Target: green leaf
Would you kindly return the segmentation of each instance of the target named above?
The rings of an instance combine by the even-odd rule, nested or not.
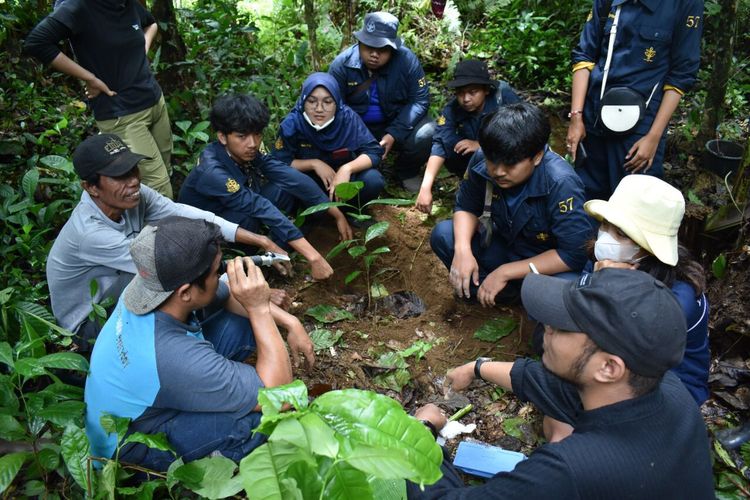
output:
[[[278,499],[282,499],[281,487],[279,483],[279,479],[282,475],[283,471],[281,467],[275,462],[272,450],[273,443],[267,443],[257,448],[249,455],[242,459],[240,463],[240,475],[244,489],[249,498]],[[296,450],[296,447],[287,447]]]
[[[187,468],[191,469],[191,476],[193,473],[197,477],[197,473],[192,471],[202,471],[202,477],[198,486],[192,485],[187,487],[202,497],[212,499],[225,498],[234,495],[242,489],[241,477],[233,475],[238,466],[231,459],[221,456],[203,458],[184,465],[175,471],[175,476],[179,476],[179,471]]]
[[[361,245],[357,245],[348,249],[347,251],[352,258],[356,258],[363,254],[367,251],[366,247]]]
[[[330,305],[321,304],[305,310],[305,315],[310,316],[323,323],[332,323],[344,320],[355,320],[354,316],[349,312]]]
[[[368,478],[373,492],[373,500],[407,500],[406,483],[403,479],[384,479],[373,477]]]
[[[718,440],[714,440],[713,447],[716,454],[727,466],[733,469],[737,468],[734,462],[731,458],[729,454],[726,450],[721,444]]]
[[[37,417],[51,422],[60,426],[65,426],[71,423],[75,423],[82,420],[85,407],[84,401],[63,401],[51,405],[37,412]]]
[[[322,211],[327,210],[333,207],[340,207],[345,206],[353,208],[349,205],[345,203],[341,202],[326,202],[309,207],[298,215],[302,216],[306,216]]]
[[[161,487],[166,485],[165,480],[160,479],[143,482],[136,487],[117,487],[117,494],[124,496],[131,496],[138,500],[150,500],[154,497],[154,492]]]
[[[523,418],[515,417],[513,418],[506,418],[502,423],[502,427],[505,434],[509,435],[518,439],[523,439],[523,431],[519,428],[527,422]]]
[[[387,451],[391,454],[391,458],[381,456],[379,450],[377,456],[371,456],[369,460],[364,456],[358,456],[358,467],[365,467],[368,472],[380,477],[405,478],[418,483],[432,484],[441,477],[440,466],[442,462],[442,451],[427,428],[414,418],[407,415],[399,403],[392,399],[373,392],[354,389],[348,389],[325,393],[311,403],[311,409],[319,415],[337,434],[351,441],[353,449],[361,444],[374,449]],[[407,467],[398,473],[386,465],[396,463],[406,463]],[[380,456],[387,462],[380,471]]]
[[[389,293],[385,286],[379,283],[373,283],[370,288],[370,294],[372,298],[380,298],[385,297],[389,295]]]
[[[306,385],[300,380],[296,380],[288,384],[270,388],[263,388],[259,390],[258,397],[258,402],[261,406],[264,415],[269,414],[275,414],[279,412],[284,403],[290,403],[296,410],[302,410],[308,408],[308,395]]]
[[[88,454],[89,456],[89,441],[83,429],[73,425],[69,425],[64,430],[61,441],[61,453],[64,461],[70,474],[78,485],[85,491],[87,491],[87,473],[89,469]]]
[[[369,254],[372,255],[376,255],[385,253],[389,253],[391,251],[389,247],[385,246],[383,246],[374,250]]]
[[[11,369],[14,368],[15,362],[14,364],[12,349],[10,345],[6,342],[0,342],[0,363],[8,365]]]
[[[413,205],[415,200],[409,199],[402,199],[404,198],[394,199],[384,198],[382,199],[375,199],[370,201],[364,205],[366,207],[372,205],[385,205],[404,206]]]
[[[184,460],[180,457],[173,461],[168,468],[167,472],[166,483],[168,490],[172,491],[171,490],[176,484],[180,482],[179,478],[174,477],[174,472],[184,465]]]
[[[15,387],[11,380],[11,376],[0,374],[0,407],[17,411],[20,405],[15,391]]]
[[[411,378],[409,371],[403,368],[391,370],[384,373],[381,373],[373,377],[373,381],[377,386],[392,390],[400,393],[406,385],[410,382]]]
[[[300,421],[296,418],[291,418],[280,422],[276,427],[274,431],[268,439],[271,442],[285,442],[302,449],[310,453],[310,443]]]
[[[515,330],[519,323],[512,317],[499,317],[486,322],[478,329],[474,333],[474,338],[484,341],[495,342],[507,336]]]
[[[695,204],[702,206],[704,206],[704,204],[694,191],[690,190],[688,190],[687,197],[689,201]]]
[[[32,168],[25,173],[23,177],[21,185],[26,197],[33,200],[36,189],[38,184],[39,178],[39,170],[36,168]]]
[[[60,457],[59,452],[53,449],[49,448],[44,448],[38,451],[37,457],[39,462],[46,471],[54,471],[60,464]]]
[[[344,283],[348,285],[351,282],[359,276],[362,272],[361,270],[355,270],[347,275],[345,278]]]
[[[330,472],[330,479],[326,485],[322,497],[328,500],[343,500],[372,498],[372,491],[366,475],[362,471],[355,468],[345,462],[337,462],[332,468]]]
[[[290,465],[285,474],[287,480],[292,480],[295,484],[295,488],[303,495],[299,498],[319,498],[323,485],[323,477],[321,477],[319,468],[307,462],[300,461]],[[285,499],[290,498],[286,492],[283,493]],[[281,486],[284,491],[285,484],[282,481]]]
[[[338,184],[335,189],[335,194],[337,198],[344,201],[348,201],[355,197],[360,191],[364,186],[364,182],[360,181],[354,181],[352,182],[347,182]]]
[[[114,433],[118,436],[118,442],[122,439],[127,432],[130,421],[130,418],[124,417],[118,417],[107,413],[103,413],[100,418],[100,424],[102,428],[107,434]]]
[[[725,276],[727,267],[727,260],[724,252],[715,258],[712,263],[711,267],[713,275],[718,279],[721,279]]]
[[[365,237],[365,244],[369,243],[372,240],[386,233],[388,229],[390,224],[386,221],[382,221],[375,224],[369,227],[366,232]]]
[[[26,433],[23,426],[19,423],[17,419],[11,415],[5,414],[0,414],[0,438],[8,441],[23,440],[26,438]]]
[[[131,433],[123,441],[123,445],[134,442],[143,444],[150,448],[157,449],[163,451],[169,451],[175,454],[173,448],[170,444],[165,433],[147,434],[136,432]]]
[[[43,366],[42,367],[37,358],[29,357],[27,358],[22,358],[17,360],[15,364],[15,369],[17,373],[24,377],[31,378],[42,375],[47,373]]]
[[[69,337],[74,335],[74,333],[59,326],[55,322],[55,320],[51,313],[41,305],[27,302],[20,302],[16,304],[16,310],[27,318],[31,319],[38,324],[42,325],[46,328],[55,332],[60,335]]]
[[[315,329],[308,334],[313,343],[315,352],[317,353],[326,350],[335,345],[339,341],[343,334],[343,330],[336,330],[335,333],[327,329]]]
[[[184,120],[182,121],[176,121],[175,124],[180,130],[184,133],[188,131],[192,123],[191,121]]]
[[[344,240],[339,243],[327,253],[326,258],[328,260],[334,258],[353,243],[357,240]]]
[[[30,457],[30,454],[26,452],[15,452],[0,457],[0,493],[4,492],[10,486],[26,460]]]
[[[109,500],[115,500],[115,494],[117,470],[119,465],[116,461],[111,460],[107,462],[99,475],[100,480],[98,482],[99,487],[103,490]]]
[[[60,352],[47,355],[37,359],[38,363],[45,368],[53,368],[75,370],[84,371],[88,371],[89,367],[88,361],[82,355],[72,352]]]
[[[307,413],[300,418],[300,422],[311,446],[311,452],[316,455],[320,455],[332,458],[336,458],[339,451],[339,445],[334,432],[319,416],[313,413]]]
[[[198,123],[193,127],[193,131],[196,132],[202,132],[206,130],[210,126],[210,122],[206,120],[205,120]]]
[[[0,305],[3,305],[7,303],[13,295],[14,289],[13,287],[9,287],[2,290],[0,290]]]

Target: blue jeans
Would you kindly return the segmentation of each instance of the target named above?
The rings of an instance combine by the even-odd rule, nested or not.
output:
[[[190,412],[174,410],[173,416],[166,418],[160,427],[153,432],[163,432],[179,457],[186,462],[204,457],[216,451],[237,462],[266,440],[266,435],[251,432],[260,423],[261,413],[254,411],[244,415],[229,413]],[[256,346],[249,320],[222,309],[206,318],[201,324],[205,339],[211,342],[218,353],[235,361],[242,362],[255,350]],[[124,446],[120,454],[120,460],[124,462],[135,463],[156,471],[165,471],[175,458],[171,453],[149,448],[141,444],[133,444]]]

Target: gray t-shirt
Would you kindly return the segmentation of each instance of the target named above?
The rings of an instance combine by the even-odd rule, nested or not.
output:
[[[117,299],[136,271],[129,250],[132,241],[146,225],[168,216],[175,215],[212,222],[218,225],[226,241],[234,241],[238,225],[227,221],[211,213],[186,205],[175,203],[141,183],[141,196],[139,205],[124,212],[120,221],[113,221],[104,214],[85,191],[81,199],[55,241],[48,257],[46,271],[53,313],[60,326],[75,332],[92,310],[92,302],[98,303],[108,296]],[[92,299],[90,291],[90,282],[96,280],[98,288]]]

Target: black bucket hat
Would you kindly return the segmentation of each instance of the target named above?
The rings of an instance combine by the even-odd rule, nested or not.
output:
[[[486,63],[478,60],[465,60],[458,63],[454,72],[454,79],[445,84],[450,88],[457,88],[469,85],[486,85],[492,88],[497,88],[497,82],[491,79],[489,73]]]

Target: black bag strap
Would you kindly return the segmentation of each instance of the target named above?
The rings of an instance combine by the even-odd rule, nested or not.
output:
[[[349,96],[350,97],[356,96],[364,91],[369,88],[373,81],[377,78],[377,74],[373,73],[369,78],[361,83],[355,87],[353,91]]]

